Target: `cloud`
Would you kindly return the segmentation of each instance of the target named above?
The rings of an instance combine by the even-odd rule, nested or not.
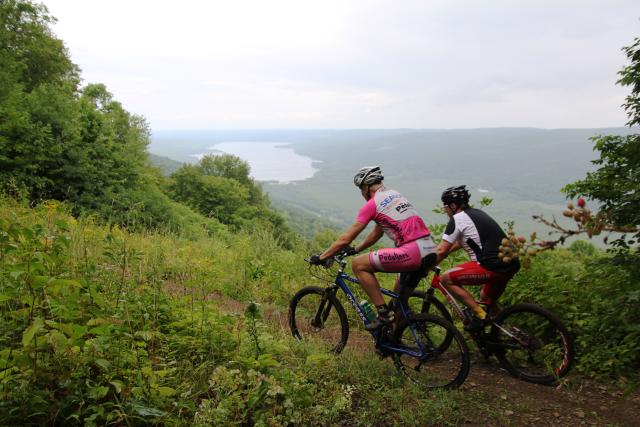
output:
[[[59,21],[54,30],[64,40],[87,82],[102,81],[129,110],[147,117],[153,128],[282,127],[469,127],[504,126],[579,127],[616,126],[627,121],[620,107],[627,90],[615,86],[616,74],[626,60],[619,48],[631,43],[637,32],[640,9],[636,1],[478,1],[364,0],[311,2],[299,0],[169,1],[44,0]]]

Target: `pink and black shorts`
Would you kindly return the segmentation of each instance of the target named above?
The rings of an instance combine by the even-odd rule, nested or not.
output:
[[[482,294],[495,302],[503,293],[509,280],[513,277],[513,274],[509,274],[494,272],[486,269],[476,261],[470,261],[452,268],[444,273],[448,275],[452,283],[459,286],[472,285],[483,285]]]
[[[430,235],[394,248],[385,248],[369,253],[369,261],[375,271],[388,272],[402,272],[415,271],[421,268],[422,258],[432,253],[436,253],[436,246]]]

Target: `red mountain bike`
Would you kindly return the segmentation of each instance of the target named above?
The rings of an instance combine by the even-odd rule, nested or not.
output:
[[[558,316],[543,307],[534,304],[524,303],[506,307],[497,313],[490,325],[476,332],[469,332],[482,354],[488,356],[495,355],[502,367],[513,375],[526,381],[543,384],[552,384],[568,373],[574,358],[574,345],[572,337]],[[443,303],[435,295],[436,289],[442,293],[456,315],[464,325],[470,322],[471,311],[456,301],[440,282],[440,268],[436,266],[430,287],[425,291],[414,291],[410,300],[410,305],[416,308],[416,299],[421,298],[421,312],[438,315],[453,323],[452,316]],[[436,346],[443,352],[450,344],[452,339],[446,335]],[[490,304],[480,302],[488,313],[498,310]]]

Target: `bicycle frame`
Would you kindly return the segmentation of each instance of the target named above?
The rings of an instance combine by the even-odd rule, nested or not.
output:
[[[469,321],[468,317],[461,306],[449,291],[441,284],[440,279],[440,271],[441,271],[439,267],[435,267],[434,270],[435,273],[431,281],[431,286],[426,292],[427,296],[433,295],[436,289],[443,294],[454,311],[464,324],[467,324]],[[424,304],[427,304],[426,308],[428,313],[428,302],[426,297]]]
[[[416,352],[406,348],[394,346],[389,343],[383,342],[382,343],[380,333],[376,332],[371,332],[372,336],[376,339],[376,344],[382,349],[397,353],[403,353],[416,358],[424,358],[427,354],[420,342],[413,324],[409,319],[409,313],[407,308],[398,294],[385,288],[381,288],[381,292],[397,301],[401,310],[402,315],[407,322],[416,343],[420,351]],[[336,259],[340,266],[333,285],[327,289],[334,292],[339,288],[344,292],[358,315],[365,325],[370,323],[356,299],[347,282],[360,283],[358,279],[351,276],[344,272],[346,262],[340,259]]]
[[[445,297],[455,313],[465,325],[470,321],[468,314],[464,310],[458,302],[448,290],[444,287],[440,281],[440,273],[441,271],[439,267],[435,267],[433,270],[435,274],[432,279],[430,288],[426,291],[426,295],[423,304],[423,312],[429,312],[429,306],[428,297],[433,295],[436,289],[442,293]],[[484,347],[492,349],[505,347],[502,345],[498,345],[484,338],[480,333],[475,332],[470,334],[476,342],[482,343]],[[521,345],[526,346],[526,343],[522,342],[522,340],[500,325],[498,324],[494,324],[499,330],[511,338],[519,342]],[[478,301],[479,304],[484,305],[488,308],[491,304],[482,301]]]

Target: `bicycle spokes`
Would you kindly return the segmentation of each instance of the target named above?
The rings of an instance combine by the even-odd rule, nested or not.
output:
[[[412,327],[407,324],[402,325],[396,333],[396,340],[399,346],[409,352],[399,352],[394,355],[394,361],[400,372],[407,376],[412,382],[428,388],[451,388],[459,386],[465,380],[469,367],[468,350],[461,335],[449,322],[437,317],[421,314],[411,319]],[[443,342],[446,336],[453,337],[449,345],[445,348],[440,348],[435,344]]]
[[[332,294],[326,292],[322,288],[310,286],[302,289],[295,295],[290,304],[289,311],[289,321],[292,334],[299,339],[316,343],[322,349],[338,353],[343,349],[346,344],[348,336],[348,321],[344,309]]]
[[[530,305],[517,308],[509,312],[493,325],[492,332],[492,346],[497,356],[505,368],[518,377],[534,382],[545,383],[552,383],[567,372],[573,353],[570,336],[559,320],[547,311],[539,307]]]
[[[329,316],[331,308],[331,303],[327,298],[323,298],[320,302],[316,314],[311,322],[311,325],[317,328],[322,328],[326,321]]]

